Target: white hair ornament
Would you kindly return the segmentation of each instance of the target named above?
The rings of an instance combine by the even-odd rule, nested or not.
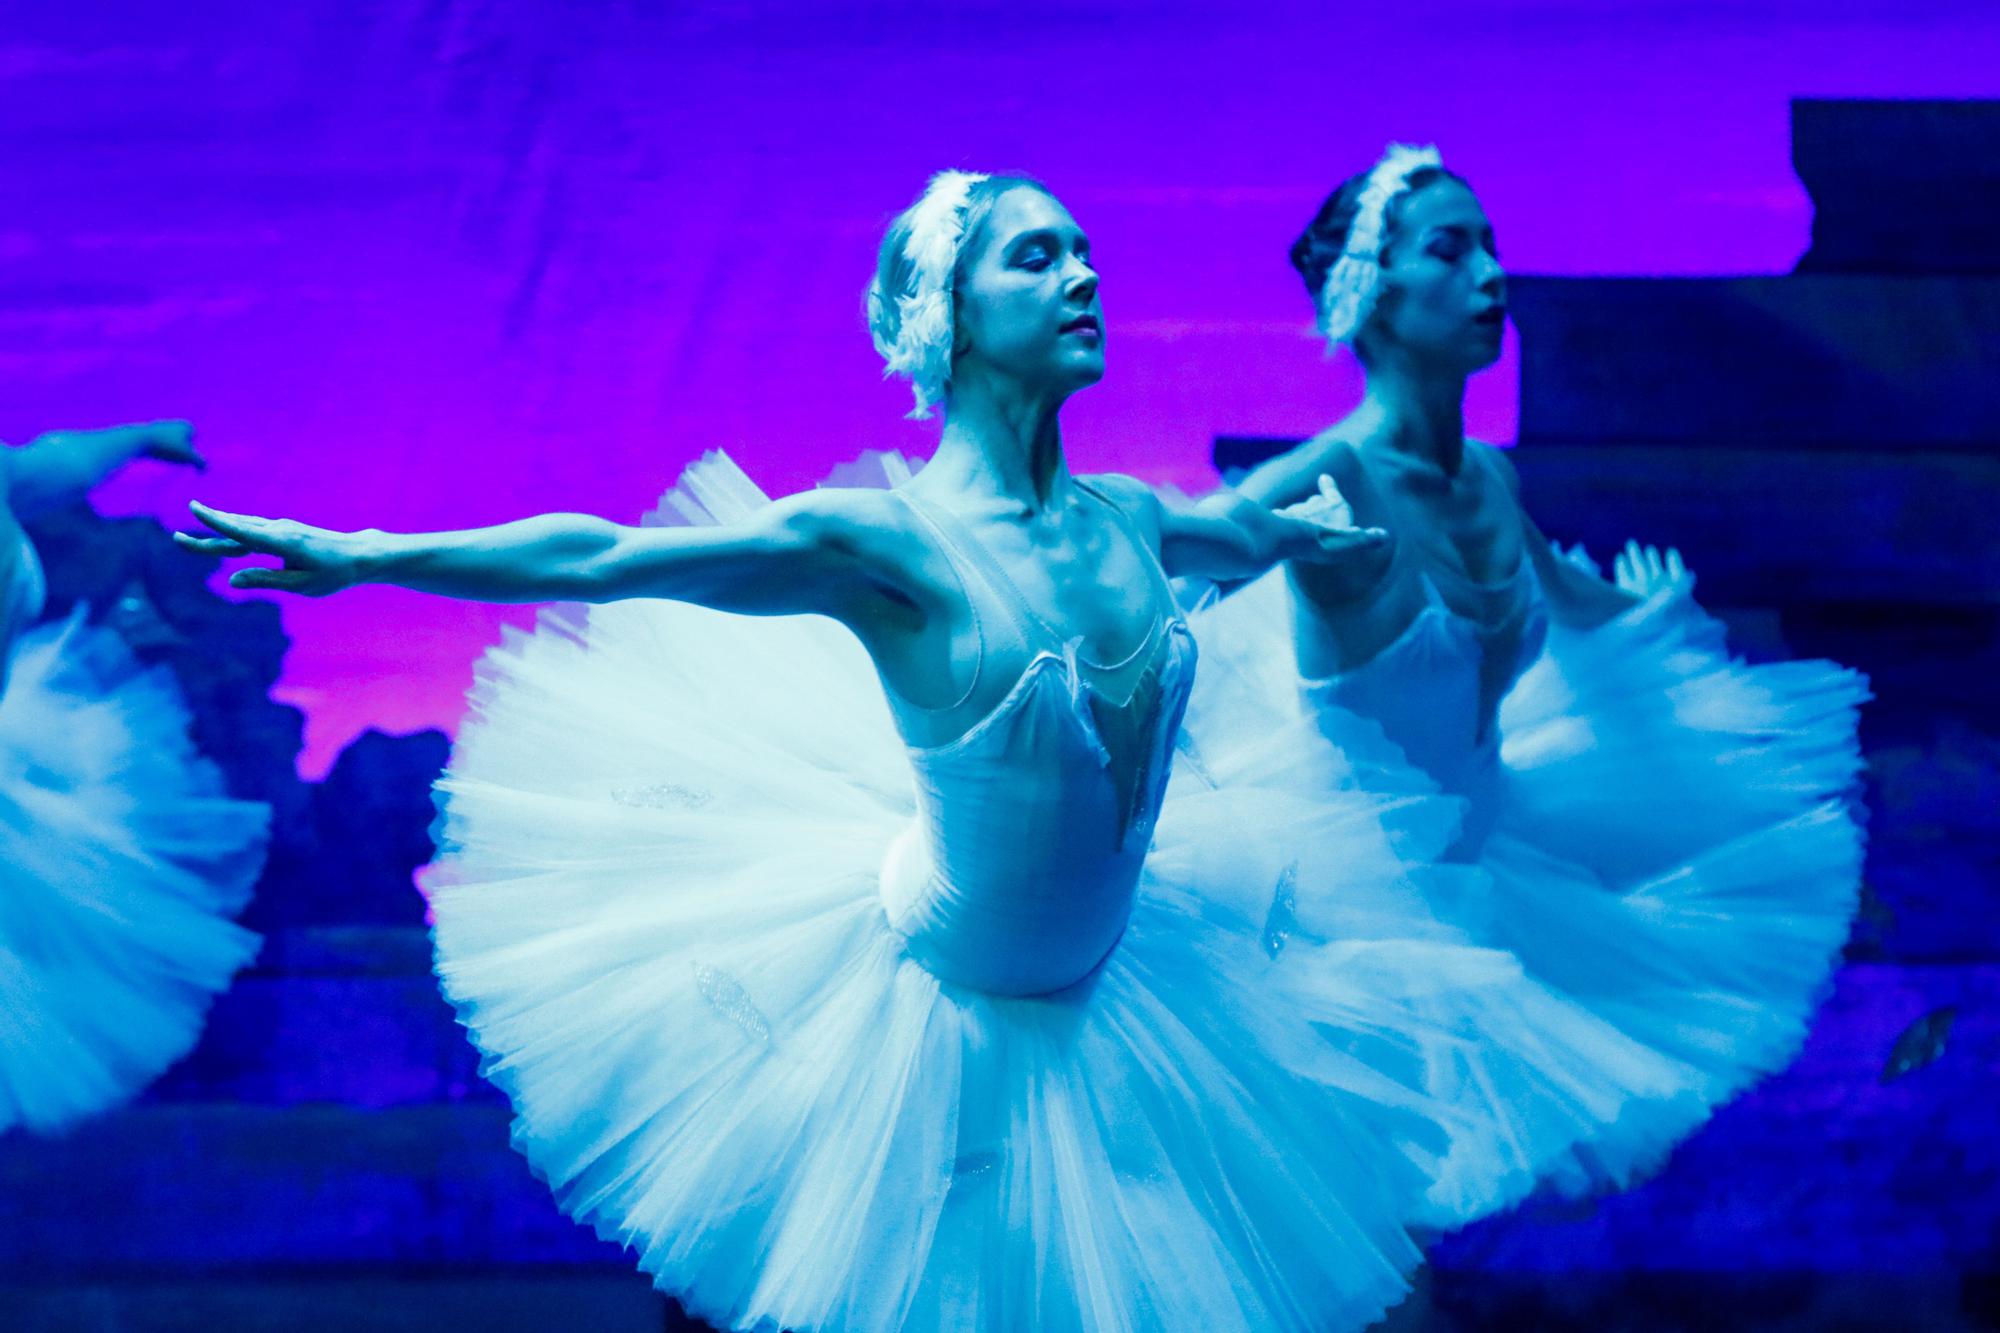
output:
[[[1366,322],[1378,298],[1381,279],[1381,254],[1386,238],[1388,212],[1395,199],[1409,189],[1409,176],[1425,168],[1442,168],[1441,158],[1434,146],[1417,147],[1391,143],[1366,178],[1343,249],[1321,288],[1318,306],[1320,331],[1334,347],[1351,342]]]
[[[930,417],[932,407],[943,401],[950,382],[954,335],[954,299],[952,279],[964,238],[972,188],[989,178],[979,173],[944,171],[932,177],[923,194],[909,212],[909,234],[903,249],[909,272],[902,291],[889,294],[873,283],[869,293],[869,318],[875,346],[885,360],[885,376],[906,375],[911,379],[915,406],[909,416],[915,420]],[[890,320],[887,302],[895,301],[895,319]],[[885,337],[885,330],[894,327],[894,338]]]

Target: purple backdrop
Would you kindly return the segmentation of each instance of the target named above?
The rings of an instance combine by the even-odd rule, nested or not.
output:
[[[900,386],[884,385],[860,324],[860,292],[882,222],[941,166],[1026,170],[1047,180],[1094,234],[1105,275],[1112,372],[1071,414],[1069,440],[1078,462],[1204,487],[1213,433],[1303,433],[1325,423],[1355,391],[1351,369],[1322,359],[1284,249],[1329,187],[1392,137],[1435,142],[1483,194],[1516,270],[1567,274],[1783,271],[1805,247],[1810,208],[1787,162],[1790,96],[1977,96],[2000,92],[2000,7],[1949,0],[1914,6],[1810,0],[1741,7],[1713,0],[1337,6],[1101,3],[1060,9],[1020,4],[810,4],[632,6],[449,0],[350,3],[42,6],[11,0],[0,14],[0,145],[9,189],[0,231],[0,436],[165,413],[195,417],[216,467],[199,485],[158,468],[136,470],[101,497],[107,511],[175,514],[186,496],[333,525],[411,528],[476,524],[554,507],[636,516],[699,450],[726,446],[774,491],[802,486],[864,447],[927,448]],[[359,728],[451,725],[479,650],[523,616],[368,589],[327,603],[289,603],[286,696],[309,711],[306,771],[316,774]],[[1512,356],[1475,388],[1473,428],[1495,439],[1512,435]]]

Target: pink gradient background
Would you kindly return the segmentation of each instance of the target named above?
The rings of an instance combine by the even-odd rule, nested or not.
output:
[[[72,10],[11,5],[0,40],[0,144],[9,196],[0,223],[0,437],[160,414],[194,417],[215,466],[207,478],[139,467],[99,495],[104,509],[176,517],[186,497],[336,526],[451,528],[560,508],[636,517],[700,450],[726,447],[774,492],[798,488],[866,447],[926,452],[930,427],[902,421],[907,391],[882,381],[860,319],[860,294],[883,222],[942,166],[1023,170],[1047,180],[1092,233],[1105,277],[1111,373],[1069,413],[1067,438],[1079,468],[1124,470],[1202,490],[1215,433],[1309,433],[1355,394],[1352,368],[1323,358],[1284,250],[1328,189],[1394,138],[1436,142],[1484,196],[1512,269],[1560,275],[1784,271],[1805,247],[1811,209],[1788,164],[1791,96],[1994,96],[2000,86],[2000,7],[1984,4],[1727,3],[1315,5],[1096,4],[699,4],[648,15],[625,6],[540,3],[206,4],[181,13],[125,0]],[[453,725],[478,652],[527,615],[367,588],[330,601],[284,605],[293,646],[281,692],[309,714],[305,772],[317,775],[357,729]],[[1491,439],[1512,437],[1516,386],[1512,354],[1474,388],[1472,425]]]

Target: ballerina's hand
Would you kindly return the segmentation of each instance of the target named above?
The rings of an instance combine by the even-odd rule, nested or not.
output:
[[[193,427],[189,421],[175,419],[134,424],[114,429],[131,432],[135,438],[135,456],[188,466],[205,472],[208,462],[193,444]]]
[[[74,440],[99,440],[115,449],[119,460],[146,458],[206,470],[207,462],[193,444],[193,428],[190,422],[178,418],[127,424],[92,430],[58,432],[56,437]]]
[[[1663,556],[1659,549],[1649,545],[1643,547],[1635,541],[1629,541],[1614,562],[1614,581],[1620,589],[1644,601],[1666,590],[1691,591],[1694,579],[1677,549],[1667,548]]]
[[[1389,534],[1381,528],[1362,528],[1355,525],[1351,508],[1330,475],[1320,474],[1317,494],[1276,511],[1277,515],[1302,529],[1295,549],[1287,551],[1287,557],[1318,563],[1334,563],[1387,549]]]
[[[184,549],[214,556],[270,555],[281,559],[281,567],[247,567],[234,571],[228,580],[232,587],[248,589],[274,589],[310,596],[324,596],[360,582],[362,536],[313,527],[290,520],[270,519],[232,514],[190,501],[191,512],[216,535],[174,534],[175,542]]]

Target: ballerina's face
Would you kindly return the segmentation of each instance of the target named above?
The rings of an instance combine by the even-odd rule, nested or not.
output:
[[[996,199],[955,284],[957,326],[953,374],[956,381],[981,369],[1033,391],[1053,391],[1063,396],[1100,380],[1104,372],[1104,334],[1097,273],[1090,263],[1090,241],[1060,202],[1038,188],[1018,185]]]
[[[1493,364],[1499,356],[1506,315],[1506,277],[1498,259],[1494,230],[1472,192],[1462,182],[1446,177],[1423,186],[1401,199],[1383,268],[1384,289],[1366,335],[1373,341],[1399,345],[1453,370],[1469,373]]]

